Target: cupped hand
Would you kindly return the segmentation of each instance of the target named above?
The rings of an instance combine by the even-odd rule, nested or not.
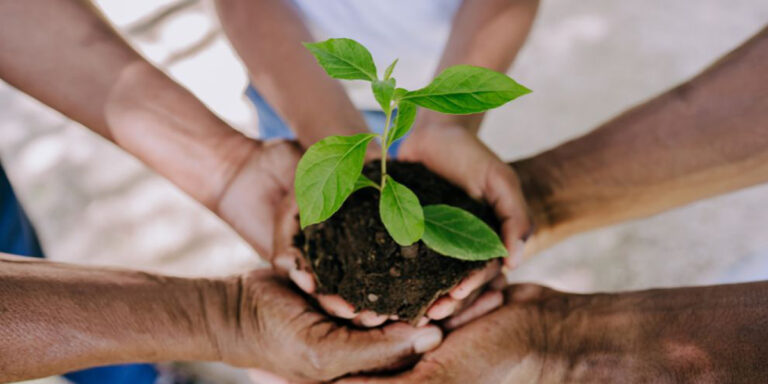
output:
[[[234,324],[234,332],[228,332],[217,340],[224,361],[239,366],[255,367],[270,372],[291,382],[312,382],[327,381],[350,373],[373,371],[396,366],[438,346],[442,338],[441,330],[435,326],[416,328],[399,322],[376,330],[359,330],[342,324],[323,314],[310,304],[292,288],[287,280],[268,270],[257,270],[240,279],[230,301],[235,302],[236,310],[224,320]]]
[[[273,259],[275,248],[275,230],[281,205],[293,191],[295,169],[302,153],[297,143],[290,141],[279,140],[260,142],[242,138],[250,143],[250,151],[241,164],[237,164],[237,169],[222,191],[213,211],[236,231],[265,259],[269,261]]]
[[[484,200],[492,206],[501,224],[502,239],[510,256],[504,259],[504,264],[511,268],[517,266],[522,260],[524,241],[532,231],[532,224],[529,218],[527,205],[517,177],[513,169],[502,161],[473,134],[461,125],[424,125],[416,131],[401,145],[399,160],[420,162],[434,172],[461,187],[473,198]],[[492,260],[485,268],[473,272],[450,291],[432,304],[421,324],[429,320],[443,320],[456,313],[463,312],[462,322],[466,322],[491,310],[500,304],[499,295],[491,292],[483,292],[489,282],[499,277],[502,265],[498,260]],[[292,246],[293,237],[299,230],[297,218],[298,210],[292,198],[283,201],[278,210],[274,265],[285,273],[289,274],[292,280],[307,293],[314,294],[316,290],[316,281],[305,264],[299,250]],[[377,326],[392,318],[369,311],[355,312],[354,307],[337,295],[319,295],[318,302],[332,315],[348,319],[361,326]],[[481,305],[473,306],[472,302],[479,297],[484,299]]]
[[[396,376],[384,377],[355,377],[339,380],[339,384],[396,384],[417,383],[421,384],[510,383],[546,382],[545,376],[557,377],[562,371],[558,354],[561,350],[561,343],[564,330],[561,326],[571,306],[568,299],[572,296],[535,285],[520,285],[508,288],[504,293],[506,303],[495,311],[470,323],[448,335],[439,348],[424,355],[413,369]]]
[[[532,232],[533,226],[528,213],[528,207],[521,188],[520,182],[514,170],[500,159],[471,132],[460,124],[421,124],[402,144],[399,156],[400,160],[420,162],[432,171],[465,190],[473,198],[484,201],[491,205],[501,224],[501,238],[510,255],[504,259],[504,265],[512,269],[522,262],[525,241]],[[491,260],[484,269],[476,271],[462,281],[446,295],[436,301],[427,313],[428,317],[435,320],[444,319],[468,306],[488,282],[499,276],[501,265],[499,261]],[[482,311],[475,310],[468,312],[482,315]],[[490,310],[487,305],[479,307]]]

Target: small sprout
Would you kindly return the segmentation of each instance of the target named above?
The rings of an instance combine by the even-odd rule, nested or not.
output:
[[[505,256],[507,252],[497,234],[485,223],[470,213],[459,208],[443,205],[422,206],[414,193],[387,174],[387,152],[393,143],[407,134],[413,124],[418,106],[444,113],[455,114],[479,113],[502,105],[531,91],[506,75],[485,68],[467,65],[459,65],[447,68],[428,85],[415,91],[398,88],[392,74],[398,60],[391,62],[380,79],[371,54],[362,44],[350,39],[330,39],[323,42],[305,44],[329,76],[339,79],[370,81],[373,94],[386,116],[382,134],[361,134],[350,136],[330,136],[311,146],[303,156],[297,167],[295,185],[296,197],[299,207],[301,228],[323,222],[332,216],[354,191],[370,187],[380,191],[379,210],[380,218],[390,236],[399,244],[404,258],[418,257],[418,241],[423,241],[426,246],[442,255],[465,260],[485,260]],[[361,174],[367,145],[375,136],[380,139],[382,150],[380,181],[374,181]],[[387,240],[377,233],[375,239],[379,245]],[[374,294],[368,294],[368,301],[375,302],[379,298]],[[390,268],[390,275],[397,277],[402,272]]]

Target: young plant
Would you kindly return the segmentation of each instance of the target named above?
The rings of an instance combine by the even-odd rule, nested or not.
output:
[[[370,81],[374,96],[386,115],[385,126],[381,135],[370,133],[347,136],[330,136],[311,146],[301,158],[296,171],[295,188],[302,229],[310,225],[322,222],[332,216],[352,193],[362,188],[376,188],[380,192],[379,215],[389,234],[400,245],[407,246],[421,240],[430,248],[443,255],[465,260],[484,260],[506,256],[507,252],[497,234],[484,222],[465,210],[443,204],[422,206],[414,193],[387,174],[387,152],[392,143],[406,135],[414,121],[418,106],[444,113],[455,114],[479,113],[502,105],[531,91],[505,75],[485,68],[466,65],[458,65],[446,69],[424,88],[412,91],[396,87],[396,80],[392,76],[397,60],[388,66],[380,79],[371,54],[364,46],[351,39],[330,39],[322,42],[304,44],[314,55],[327,74],[338,79]],[[366,149],[370,141],[377,137],[381,140],[381,180],[373,181],[362,174]]]

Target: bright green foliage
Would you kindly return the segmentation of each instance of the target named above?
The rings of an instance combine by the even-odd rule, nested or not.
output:
[[[362,174],[360,174],[358,179],[355,183],[355,185],[353,191],[354,192],[361,189],[368,187],[379,188],[379,185],[375,182],[369,179],[369,178]]]
[[[382,108],[385,113],[389,113],[391,109],[391,103],[393,96],[395,88],[395,79],[390,78],[390,79],[381,81],[377,80],[373,81],[371,85],[374,96],[377,101]]]
[[[387,145],[391,145],[393,142],[402,137],[409,131],[415,119],[417,107],[414,104],[406,101],[401,101],[398,106],[397,114],[394,120],[393,126],[387,138]]]
[[[425,206],[423,209],[425,224],[424,234],[422,239],[428,247],[443,255],[459,259],[477,261],[507,256],[507,251],[496,233],[484,222],[470,213],[460,208],[440,204]]]
[[[386,172],[387,150],[392,143],[407,134],[415,120],[417,105],[444,113],[463,114],[482,112],[499,106],[530,91],[504,74],[480,67],[461,65],[447,68],[426,87],[411,92],[403,88],[396,88],[396,80],[391,76],[398,60],[391,63],[385,70],[382,79],[377,78],[377,70],[370,53],[365,47],[351,39],[330,39],[323,42],[305,44],[328,74],[333,78],[370,81],[373,94],[387,117],[382,135],[362,134],[350,136],[330,136],[311,146],[297,165],[295,187],[302,228],[328,219],[339,209],[350,194],[362,188],[373,187],[380,191],[379,211],[381,220],[391,236],[397,243],[405,246],[421,240],[429,247],[442,255],[467,260],[484,260],[505,256],[507,252],[498,236],[487,224],[465,210],[445,205],[431,205],[422,208],[417,196],[408,188],[392,179]],[[367,145],[376,136],[382,140],[381,181],[376,182],[361,174]],[[392,114],[396,108],[398,112],[393,121]]]
[[[407,93],[401,98],[423,107],[444,113],[461,114],[479,113],[502,105],[518,97],[531,92],[530,90],[516,82],[504,74],[485,68],[467,65],[457,65],[446,69],[427,86],[421,89]]]
[[[417,196],[409,189],[396,181],[390,177],[387,177],[384,187],[381,192],[381,196],[379,206],[380,217],[384,225],[394,240],[400,245],[407,246],[412,244],[420,239],[424,232],[424,218],[423,211]]]
[[[375,65],[370,52],[362,45],[355,41],[350,39],[343,38],[341,39],[330,39],[323,42],[313,43],[304,43],[304,46],[312,52],[321,66],[325,69],[329,76],[339,79],[377,81],[377,73]]]
[[[295,180],[296,197],[300,212],[300,222],[302,228],[325,220],[338,210],[349,195],[354,191],[356,183],[362,171],[367,144],[377,135],[373,134],[359,134],[351,136],[330,136],[318,142],[309,148],[297,165]]]
[[[390,78],[395,67],[399,59],[395,59],[385,70],[383,78],[386,80],[390,79]]]

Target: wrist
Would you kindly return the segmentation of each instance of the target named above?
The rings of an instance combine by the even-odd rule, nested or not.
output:
[[[251,140],[230,127],[213,114],[189,92],[175,83],[164,74],[146,62],[140,61],[128,65],[121,72],[106,101],[104,114],[107,125],[105,136],[175,184],[195,199],[209,208],[214,208],[218,198],[240,166],[259,146],[257,141]]]

